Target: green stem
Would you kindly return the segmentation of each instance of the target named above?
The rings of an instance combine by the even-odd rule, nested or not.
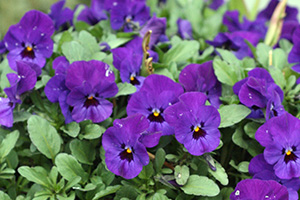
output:
[[[250,18],[251,20],[255,20],[257,15],[258,8],[260,4],[260,1],[262,0],[256,0],[254,4],[254,8],[253,6],[252,10],[250,14]]]

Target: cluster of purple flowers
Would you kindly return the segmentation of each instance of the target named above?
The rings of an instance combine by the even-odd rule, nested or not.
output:
[[[105,131],[102,138],[102,144],[105,151],[105,162],[110,171],[127,179],[135,178],[149,162],[148,148],[155,147],[163,136],[174,135],[178,142],[182,144],[191,155],[198,156],[214,151],[219,145],[221,135],[218,128],[222,120],[217,109],[221,106],[222,85],[218,80],[215,74],[212,60],[199,64],[189,64],[183,68],[178,77],[178,83],[164,75],[152,74],[146,77],[141,75],[141,68],[144,61],[143,38],[148,31],[152,31],[148,52],[155,62],[159,62],[159,56],[154,50],[157,43],[169,41],[166,35],[166,18],[151,17],[149,8],[144,0],[92,0],[90,7],[85,6],[76,19],[94,25],[103,20],[110,19],[112,29],[127,32],[135,31],[137,35],[129,42],[122,46],[111,50],[107,44],[102,43],[112,55],[114,67],[119,71],[121,81],[133,84],[138,90],[129,97],[126,109],[128,117],[121,119],[115,119],[112,126]],[[297,191],[300,187],[300,120],[285,111],[283,104],[284,94],[281,88],[276,84],[267,70],[262,68],[256,68],[248,72],[248,77],[237,82],[232,89],[239,98],[240,102],[252,111],[248,118],[265,118],[266,122],[256,132],[255,139],[265,148],[263,153],[253,158],[250,163],[249,172],[254,179],[241,181],[231,195],[230,199],[297,199]],[[10,66],[16,73],[6,74],[11,86],[4,89],[7,98],[0,97],[0,124],[7,127],[13,127],[13,111],[16,105],[21,103],[26,93],[34,88],[38,77],[46,63],[46,59],[51,57],[53,52],[53,42],[51,38],[54,31],[64,30],[73,24],[74,11],[68,8],[64,8],[65,0],[61,0],[52,6],[49,15],[36,11],[27,12],[18,24],[11,26],[0,45],[0,54],[8,51],[7,58]],[[94,123],[100,123],[110,117],[113,111],[113,105],[108,99],[114,97],[118,92],[115,75],[107,63],[95,60],[70,62],[63,56],[57,56],[51,64],[56,73],[47,83],[44,90],[46,96],[50,102],[59,104],[66,123],[90,120]],[[223,18],[223,23],[228,27],[228,32],[218,34],[213,41],[206,42],[214,47],[230,49],[238,59],[253,55],[245,40],[256,46],[265,36],[267,31],[266,22],[269,21],[278,1],[272,0],[268,7],[260,13],[255,21],[250,21],[245,18],[240,23],[238,11],[227,11]],[[299,36],[300,28],[296,18],[298,11],[287,6],[287,14],[283,26],[290,31],[284,31],[281,37],[291,41],[294,45],[289,55],[289,62],[297,64],[291,68],[300,74],[300,41]],[[184,19],[177,19],[178,34],[182,39],[193,40],[193,32],[191,23]],[[210,3],[210,9],[217,9],[224,2],[221,0]]]
[[[250,108],[252,112],[248,117],[251,118],[263,118],[264,116],[262,109],[265,109],[265,118],[268,119],[275,116],[279,116],[286,112],[282,104],[283,98],[283,92],[279,86],[274,83],[274,81],[268,71],[262,68],[256,68],[248,72],[248,77],[238,82],[233,86],[233,90],[235,94],[239,97],[241,103]]]
[[[53,62],[53,67],[56,71],[55,76],[50,79],[45,88],[45,93],[48,99],[52,102],[59,102],[62,112],[64,115],[67,123],[74,121],[78,122],[89,119],[96,123],[103,121],[111,115],[113,104],[104,98],[114,97],[117,94],[118,90],[113,72],[110,70],[108,65],[100,61],[77,61],[69,64],[65,57],[58,57]]]
[[[103,146],[106,151],[106,163],[111,171],[126,178],[132,178],[138,175],[144,165],[148,163],[148,155],[144,153],[146,147],[153,147],[157,145],[161,136],[175,134],[176,139],[185,146],[190,153],[194,155],[200,155],[215,150],[220,142],[220,133],[218,129],[220,122],[220,115],[215,107],[205,105],[207,98],[205,94],[200,92],[184,92],[181,85],[166,77],[161,75],[150,75],[145,80],[140,90],[132,95],[127,106],[127,113],[130,117],[119,120],[115,120],[114,127],[110,128],[104,133],[103,140]],[[133,133],[129,131],[137,128],[134,132],[137,136],[132,136]],[[136,150],[142,144],[144,149]],[[135,138],[131,140],[126,142],[126,138]],[[120,131],[123,135],[121,139],[119,136]],[[139,166],[129,168],[129,166],[135,166]],[[114,149],[110,148],[114,145]]]
[[[280,1],[278,0],[271,0],[269,4],[265,9],[258,13],[258,15],[255,21],[250,21],[245,17],[243,18],[243,22],[240,22],[239,17],[239,11],[228,11],[224,14],[223,19],[223,24],[228,27],[228,32],[220,33],[215,37],[213,41],[207,41],[207,43],[217,48],[224,48],[230,50],[235,54],[237,58],[242,59],[247,56],[253,57],[252,53],[249,47],[245,41],[246,40],[255,46],[259,43],[259,41],[264,39],[266,35],[267,31],[267,23],[270,19],[276,7]],[[299,25],[297,18],[298,10],[287,5],[286,10],[287,16],[285,16],[282,31],[281,38],[289,39],[291,42],[293,33]]]

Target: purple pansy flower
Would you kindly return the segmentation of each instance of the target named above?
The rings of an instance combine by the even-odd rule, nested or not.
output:
[[[265,181],[266,180],[252,179],[245,179],[238,183],[234,191],[231,193],[230,198],[232,200],[266,200],[270,199],[283,200],[287,200],[289,196],[288,192],[286,188],[275,181],[271,180]]]
[[[4,89],[4,91],[7,95],[11,102],[17,103],[21,104],[21,97],[20,99],[21,94],[33,89],[35,85],[37,80],[37,76],[41,74],[41,69],[36,65],[32,63],[28,63],[20,61],[17,61],[16,64],[17,70],[17,74],[13,73],[6,74],[9,82],[11,86],[7,88]]]
[[[132,48],[133,47],[128,45],[124,47],[120,47],[112,50],[113,58],[113,63],[114,67],[120,71],[120,77],[122,81],[122,82],[126,82],[130,83],[136,86],[138,90],[142,85],[145,78],[146,77],[140,76],[141,65],[142,66],[143,55],[142,51]],[[139,43],[142,41],[138,40],[134,40]]]
[[[4,98],[0,97],[0,125],[2,125],[8,127],[12,127],[13,125],[13,110],[15,106],[15,103],[11,102],[9,98]]]
[[[293,46],[288,56],[288,59],[289,63],[295,63],[295,65],[291,68],[295,71],[299,73],[300,73],[300,34],[300,26],[298,26],[294,32],[293,34],[292,41],[294,45]]]
[[[4,38],[4,42],[6,47],[9,52],[7,56],[9,63],[10,67],[14,70],[16,70],[16,61],[23,61],[32,62],[36,64],[42,68],[45,64],[47,58],[48,58],[52,55],[53,47],[53,41],[50,39],[54,31],[54,26],[52,21],[50,17],[39,11],[33,10],[26,13],[22,18],[19,23],[10,27],[7,33]]]
[[[13,125],[13,110],[14,108],[17,103],[21,104],[22,103],[21,99],[21,95],[30,90],[33,89],[35,85],[37,80],[37,76],[41,74],[41,71],[40,67],[33,63],[29,63],[21,61],[16,61],[17,74],[13,73],[6,74],[9,82],[11,86],[7,88],[4,88],[4,92],[5,92],[8,98],[0,98],[0,125],[2,125],[8,127],[12,127]]]
[[[210,3],[209,8],[214,9],[212,10],[217,10],[222,4],[223,6],[224,0],[205,0],[206,2],[209,1]]]
[[[159,42],[161,37],[165,35],[166,25],[166,18],[158,18],[155,16],[154,16],[149,20],[148,20],[144,27],[140,30],[140,36],[143,38],[146,33],[150,30],[152,31],[152,33],[150,39],[149,47],[152,48],[155,44]]]
[[[69,123],[73,121],[71,114],[72,107],[69,106],[66,102],[67,97],[70,91],[66,86],[65,83],[66,76],[68,67],[70,65],[66,58],[62,56],[60,56],[55,59],[52,64],[55,71],[55,76],[52,77],[47,83],[44,90],[45,94],[49,100],[51,102],[56,103],[54,102],[59,102],[61,110],[65,118],[65,123]]]
[[[269,119],[270,117],[282,115],[285,111],[282,105],[283,97],[283,92],[279,86],[274,83],[274,81],[268,72],[268,71],[262,68],[256,68],[248,72],[248,77],[238,82],[233,86],[233,90],[236,95],[238,95],[240,102],[250,108],[254,108],[255,110],[258,108],[266,108],[266,119]]]
[[[86,6],[80,13],[77,18],[77,20],[86,22],[87,23],[91,25],[94,25],[98,23],[99,21],[108,19],[107,18],[107,14],[106,16],[105,10],[107,10],[106,5],[106,1],[104,0],[92,0],[90,8]]]
[[[267,163],[264,158],[263,154],[259,154],[250,161],[249,168],[249,172],[255,179],[268,180],[274,180],[278,182],[286,187],[289,193],[289,198],[290,200],[294,200],[298,199],[298,194],[297,192],[300,188],[300,180],[299,178],[285,179],[281,179],[276,176],[273,169],[273,166]]]
[[[126,82],[131,83],[131,84],[136,86],[136,87],[138,91],[141,87],[146,77],[140,76],[140,72],[142,65],[143,55],[142,42],[142,38],[138,37],[136,37],[128,43],[124,47],[120,47],[112,50],[113,58],[113,63],[114,67],[120,71],[120,77],[122,81],[122,82]],[[149,50],[150,54],[150,57],[153,57],[154,62],[158,60],[158,55],[153,51]]]
[[[102,137],[102,144],[105,151],[105,161],[108,168],[111,171],[115,174],[123,177],[127,179],[131,179],[135,177],[142,171],[143,167],[149,163],[149,157],[146,148],[139,140],[140,136],[148,129],[149,123],[146,117],[140,114],[136,114],[123,119],[116,119],[113,124],[113,127],[108,128],[105,132]]]
[[[186,91],[198,91],[203,93],[206,94],[209,101],[214,107],[218,108],[221,103],[220,99],[219,101],[219,96],[220,98],[222,92],[221,83],[218,81],[216,76],[215,76],[212,64],[212,60],[202,64],[190,64],[184,68],[181,72],[179,76],[179,81],[184,87]]]
[[[121,0],[115,0],[112,2],[112,6],[110,14],[111,20],[111,25],[112,29],[117,30],[123,28],[125,33],[126,32],[131,32],[132,30],[142,26],[150,17],[150,10],[143,1]]]
[[[186,39],[190,40],[193,39],[192,31],[192,27],[190,22],[187,20],[185,20],[180,18],[177,20],[178,32],[178,33],[182,39]]]
[[[266,20],[259,18],[252,22],[250,21],[245,17],[243,17],[243,21],[242,24],[239,20],[239,12],[235,10],[236,11],[227,11],[224,15],[223,20],[223,24],[227,26],[229,31],[229,32],[242,31],[248,31],[254,33],[256,33],[260,35],[260,39],[262,39],[264,38],[267,31],[266,22]]]
[[[112,71],[109,70],[109,66],[102,62],[93,60],[91,61],[80,61],[74,62],[68,67],[66,77],[65,84],[70,91],[67,97],[67,104],[73,108],[72,113],[72,118],[77,122],[89,119],[95,123],[100,122],[106,119],[111,115],[113,106],[112,103],[105,99],[115,96],[118,92],[118,88],[115,82],[115,77]]]
[[[6,48],[3,40],[1,40],[0,43],[0,55],[5,53],[7,50]]]
[[[140,113],[147,117],[150,123],[148,130],[149,134],[161,131],[163,135],[169,135],[174,134],[174,130],[165,120],[165,114],[164,112],[167,107],[177,102],[179,96],[183,93],[183,89],[180,85],[169,78],[162,75],[153,74],[146,78],[142,87],[139,91],[133,94],[130,99],[127,106],[127,114],[132,115],[138,113]],[[153,143],[151,146],[155,146],[158,142],[158,141],[153,141]],[[148,140],[153,140],[153,135]]]
[[[258,14],[257,18],[260,18],[268,20],[271,19],[273,13],[275,9],[280,1],[278,0],[271,0],[267,7]],[[290,6],[286,6],[286,11],[285,9],[286,16],[284,18],[285,21],[290,21],[290,20],[294,21],[298,21],[297,14],[298,16],[298,12],[297,8],[292,7]]]
[[[242,59],[247,56],[253,57],[251,50],[245,41],[245,40],[249,41],[252,45],[256,46],[258,43],[261,37],[259,33],[252,32],[246,31],[236,31],[232,33],[220,33],[215,37],[213,41],[205,41],[209,44],[217,48],[222,48],[227,49],[232,51],[238,59]]]
[[[58,29],[62,26],[68,27],[65,25],[68,23],[72,24],[73,16],[74,13],[73,12],[70,8],[63,8],[66,1],[67,0],[61,0],[51,6],[50,10],[49,17],[53,20],[54,24],[56,30],[60,30]]]
[[[207,99],[203,93],[197,92],[189,92],[184,94],[179,97],[179,102],[169,107],[165,110],[165,117],[167,122],[174,128],[175,132],[175,136],[178,141],[183,144],[188,151],[193,155],[199,156],[205,153],[210,152],[216,149],[220,142],[220,133],[218,127],[220,124],[220,116],[216,108],[212,106],[204,106]]]
[[[289,179],[294,178],[300,176],[300,140],[299,136],[300,132],[300,120],[287,112],[282,115],[277,117],[274,117],[269,120],[257,130],[255,137],[258,142],[263,146],[266,147],[264,151],[264,157],[267,163],[274,166],[273,168],[275,172],[276,176],[282,179]]]

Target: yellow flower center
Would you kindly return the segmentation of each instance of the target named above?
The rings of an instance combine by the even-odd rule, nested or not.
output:
[[[89,96],[88,98],[89,100],[93,100],[93,96]]]
[[[291,155],[292,151],[288,150],[286,153],[287,156]]]
[[[154,111],[153,114],[155,117],[158,117],[160,113],[159,111]]]
[[[130,148],[127,148],[126,151],[128,154],[131,154],[132,152]]]
[[[133,76],[131,76],[130,79],[132,81],[134,81],[135,77]]]
[[[32,47],[28,46],[27,45],[26,50],[29,52],[33,50]]]
[[[132,21],[131,20],[130,18],[126,18],[126,22],[128,23]]]
[[[194,129],[195,132],[198,132],[200,129],[197,125]]]

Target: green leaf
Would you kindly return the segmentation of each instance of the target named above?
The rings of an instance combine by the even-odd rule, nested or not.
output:
[[[78,123],[74,122],[70,122],[72,123],[67,124],[60,128],[63,132],[74,138],[77,137],[80,131],[80,127]]]
[[[152,162],[149,162],[149,164],[145,166],[143,166],[143,169],[138,176],[139,178],[144,179],[150,179],[150,178],[153,174],[154,173],[153,166]]]
[[[20,131],[16,130],[12,132],[6,135],[6,136],[2,141],[0,145],[0,163],[2,163],[6,157],[11,151],[14,148],[17,141],[19,137],[19,132]]]
[[[95,154],[96,154],[94,146],[89,142],[87,141],[82,141],[78,140],[74,139],[76,140],[72,140],[70,144],[70,149],[72,153],[73,156],[80,162],[84,164],[87,164],[92,165],[94,160],[95,160]]]
[[[163,63],[168,64],[169,64],[173,61],[176,62],[180,62],[185,61],[190,58],[195,54],[198,52],[200,46],[198,42],[193,40],[194,41],[188,41],[184,40],[175,45],[167,52],[165,54],[163,58]]]
[[[100,199],[102,197],[107,196],[107,195],[116,193],[122,186],[120,185],[115,185],[113,186],[109,186],[103,190],[99,191],[101,192],[96,193],[93,199],[94,200]]]
[[[110,36],[105,40],[111,48],[111,49],[116,48],[126,43],[132,39],[130,38],[124,38],[122,37],[118,38],[114,35],[110,34],[112,35],[108,35]]]
[[[229,182],[228,177],[228,176],[225,170],[221,165],[220,163],[216,162],[215,161],[216,169],[215,171],[214,171],[209,168],[208,169],[209,173],[215,177],[222,185],[228,185]]]
[[[14,111],[13,114],[14,123],[18,122],[22,122],[28,120],[30,117],[31,115],[32,114],[26,111]]]
[[[34,115],[29,118],[27,127],[28,127],[29,136],[32,142],[37,148],[40,152],[50,159],[54,159],[56,155],[60,150],[61,143],[61,139],[56,130],[48,121],[38,116]]]
[[[248,173],[249,162],[248,161],[244,161],[240,163],[239,162],[238,169],[239,172]]]
[[[255,134],[257,130],[257,129],[262,125],[255,122],[250,122],[248,123],[244,126],[244,130],[245,132],[250,138],[255,139]]]
[[[238,65],[240,64],[240,60],[231,52],[227,50],[217,48],[218,53],[221,55],[222,59],[223,60],[227,62],[228,64],[233,65]]]
[[[239,105],[233,104],[231,105],[226,105],[220,108],[219,111],[221,118],[221,123],[219,127],[220,128],[228,127],[233,125],[239,122],[248,116],[251,112],[252,111],[248,108],[242,105]]]
[[[75,62],[73,61],[87,60],[89,59],[91,55],[88,54],[88,52],[79,42],[75,41],[70,41],[72,42],[67,42],[63,43],[62,48],[62,52],[70,63]]]
[[[237,82],[238,82],[240,78],[239,78],[237,73],[241,74],[239,73],[240,69],[235,65],[231,65],[226,62],[227,61],[222,61],[221,59],[215,58],[213,62],[213,67],[218,80],[222,83],[232,86]]]
[[[269,66],[268,69],[269,72],[274,80],[275,83],[280,86],[281,90],[282,88],[283,90],[286,85],[286,81],[283,73],[280,69],[273,66]]]
[[[96,124],[90,124],[86,126],[85,125],[84,131],[84,135],[82,137],[85,139],[95,139],[101,137],[101,136],[105,131],[106,129],[103,127]]]
[[[73,38],[70,32],[68,31],[64,31],[62,34],[60,40],[59,38],[58,47],[58,52],[61,52],[62,51],[61,47],[62,49],[62,45],[66,42],[69,42],[73,40]]]
[[[65,186],[64,189],[66,191],[74,186],[81,181],[81,177],[77,176],[76,177],[72,177],[74,178],[69,181],[68,182]]]
[[[260,64],[265,68],[267,68],[269,65],[269,53],[271,49],[272,51],[272,48],[267,45],[263,43],[259,43],[257,46],[257,51],[256,49],[257,57],[257,58]]]
[[[155,155],[154,166],[157,172],[159,172],[163,166],[164,162],[165,162],[165,158],[166,154],[164,150],[161,148],[159,148],[156,153]]]
[[[39,166],[35,167],[21,166],[23,167],[18,168],[18,172],[24,177],[28,180],[32,182],[36,183],[50,189],[52,188],[52,185],[48,177],[48,173],[47,172],[44,168]]]
[[[11,199],[7,194],[2,191],[0,191],[0,199],[3,200],[11,200]]]
[[[84,30],[79,33],[78,41],[80,42],[81,46],[82,45],[89,55],[91,55],[99,51],[100,51],[100,47],[97,42],[95,37],[91,35],[91,34]]]
[[[174,172],[175,180],[176,178],[176,183],[180,184],[178,185],[183,185],[187,183],[188,180],[190,175],[189,168],[185,165],[181,166],[177,165],[174,170],[175,170]]]
[[[136,92],[136,87],[129,83],[125,83],[127,82],[123,83],[119,83],[117,84],[118,88],[118,92],[115,96],[115,97],[124,96],[132,94]]]
[[[61,153],[57,155],[55,159],[55,163],[59,172],[66,180],[71,181],[74,177],[79,176],[81,177],[83,182],[87,181],[88,175],[83,169],[76,159],[72,156],[65,153]]]
[[[250,15],[247,9],[247,7],[244,1],[245,0],[230,0],[228,4],[229,6],[229,10],[238,10],[241,15],[243,16],[247,16],[248,20],[250,17]]]
[[[191,175],[189,178],[187,183],[182,187],[181,188],[186,194],[200,196],[215,196],[219,194],[220,190],[217,184],[213,181],[205,176]]]

